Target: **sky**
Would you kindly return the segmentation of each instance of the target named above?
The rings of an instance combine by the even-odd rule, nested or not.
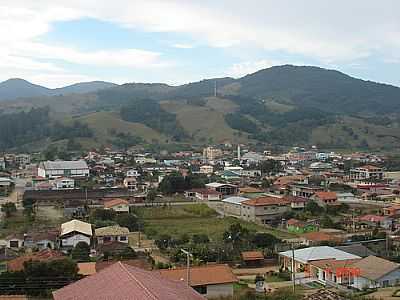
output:
[[[12,78],[21,78],[52,88],[59,87],[82,81],[103,80],[117,83],[136,82],[160,82],[176,85],[208,78],[229,76],[237,78],[264,68],[282,64],[311,65],[338,70],[356,77],[400,86],[400,0],[337,0],[333,1],[311,0],[246,0],[176,0],[141,0],[0,0],[0,81]]]

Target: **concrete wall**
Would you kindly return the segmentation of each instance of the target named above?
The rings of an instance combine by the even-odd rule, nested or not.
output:
[[[241,215],[241,208],[240,204],[226,203],[224,203],[224,212],[226,215],[240,217]]]
[[[225,284],[207,285],[207,293],[205,296],[208,298],[215,298],[223,296],[228,296],[232,297],[233,295],[233,285],[232,283],[229,283]]]

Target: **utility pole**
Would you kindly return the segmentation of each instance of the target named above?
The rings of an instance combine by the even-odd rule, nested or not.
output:
[[[214,97],[217,97],[217,81],[215,81],[214,84]]]
[[[292,242],[292,271],[293,287],[293,293],[295,293],[295,288],[296,290],[295,285],[296,285],[295,278],[296,280],[295,275],[296,271],[295,270],[295,257],[294,246]]]
[[[186,278],[187,284],[190,288],[190,259],[192,256],[192,254],[186,250],[182,249],[181,248],[181,253],[182,251],[185,255],[186,253],[187,259],[187,271]]]

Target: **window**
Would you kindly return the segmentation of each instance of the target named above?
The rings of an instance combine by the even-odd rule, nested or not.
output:
[[[107,242],[111,241],[111,237],[110,236],[106,236],[104,237],[103,238],[103,242]]]
[[[19,246],[19,242],[17,241],[10,241],[10,248],[18,248]]]
[[[127,239],[127,237],[125,236],[120,236],[120,241],[126,241]]]
[[[203,295],[207,294],[207,286],[205,285],[203,286],[199,286],[193,287],[195,291],[196,290],[199,293]]]
[[[389,287],[389,280],[385,280],[383,281],[382,282],[382,287]]]

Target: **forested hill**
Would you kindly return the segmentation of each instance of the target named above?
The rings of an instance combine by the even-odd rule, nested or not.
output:
[[[378,149],[389,150],[400,146],[400,88],[394,86],[357,79],[337,71],[308,66],[298,66],[284,65],[261,70],[238,79],[228,78],[219,78],[209,79],[178,86],[172,86],[161,83],[131,83],[103,88],[101,83],[97,84],[97,88],[89,93],[49,97],[40,96],[0,103],[0,114],[15,114],[37,108],[49,107],[48,129],[54,122],[51,117],[57,114],[57,120],[63,122],[69,126],[75,121],[87,126],[91,133],[84,135],[86,145],[120,145],[129,146],[136,143],[149,142],[163,142],[216,143],[228,140],[232,142],[250,142],[281,146],[306,145],[317,145],[327,148]],[[57,139],[54,132],[40,133],[40,135]],[[217,85],[217,98],[213,95]],[[75,139],[82,138],[75,132]],[[18,146],[18,142],[12,142],[13,146]],[[76,90],[76,85],[69,90]],[[44,92],[39,88],[37,93]]]

